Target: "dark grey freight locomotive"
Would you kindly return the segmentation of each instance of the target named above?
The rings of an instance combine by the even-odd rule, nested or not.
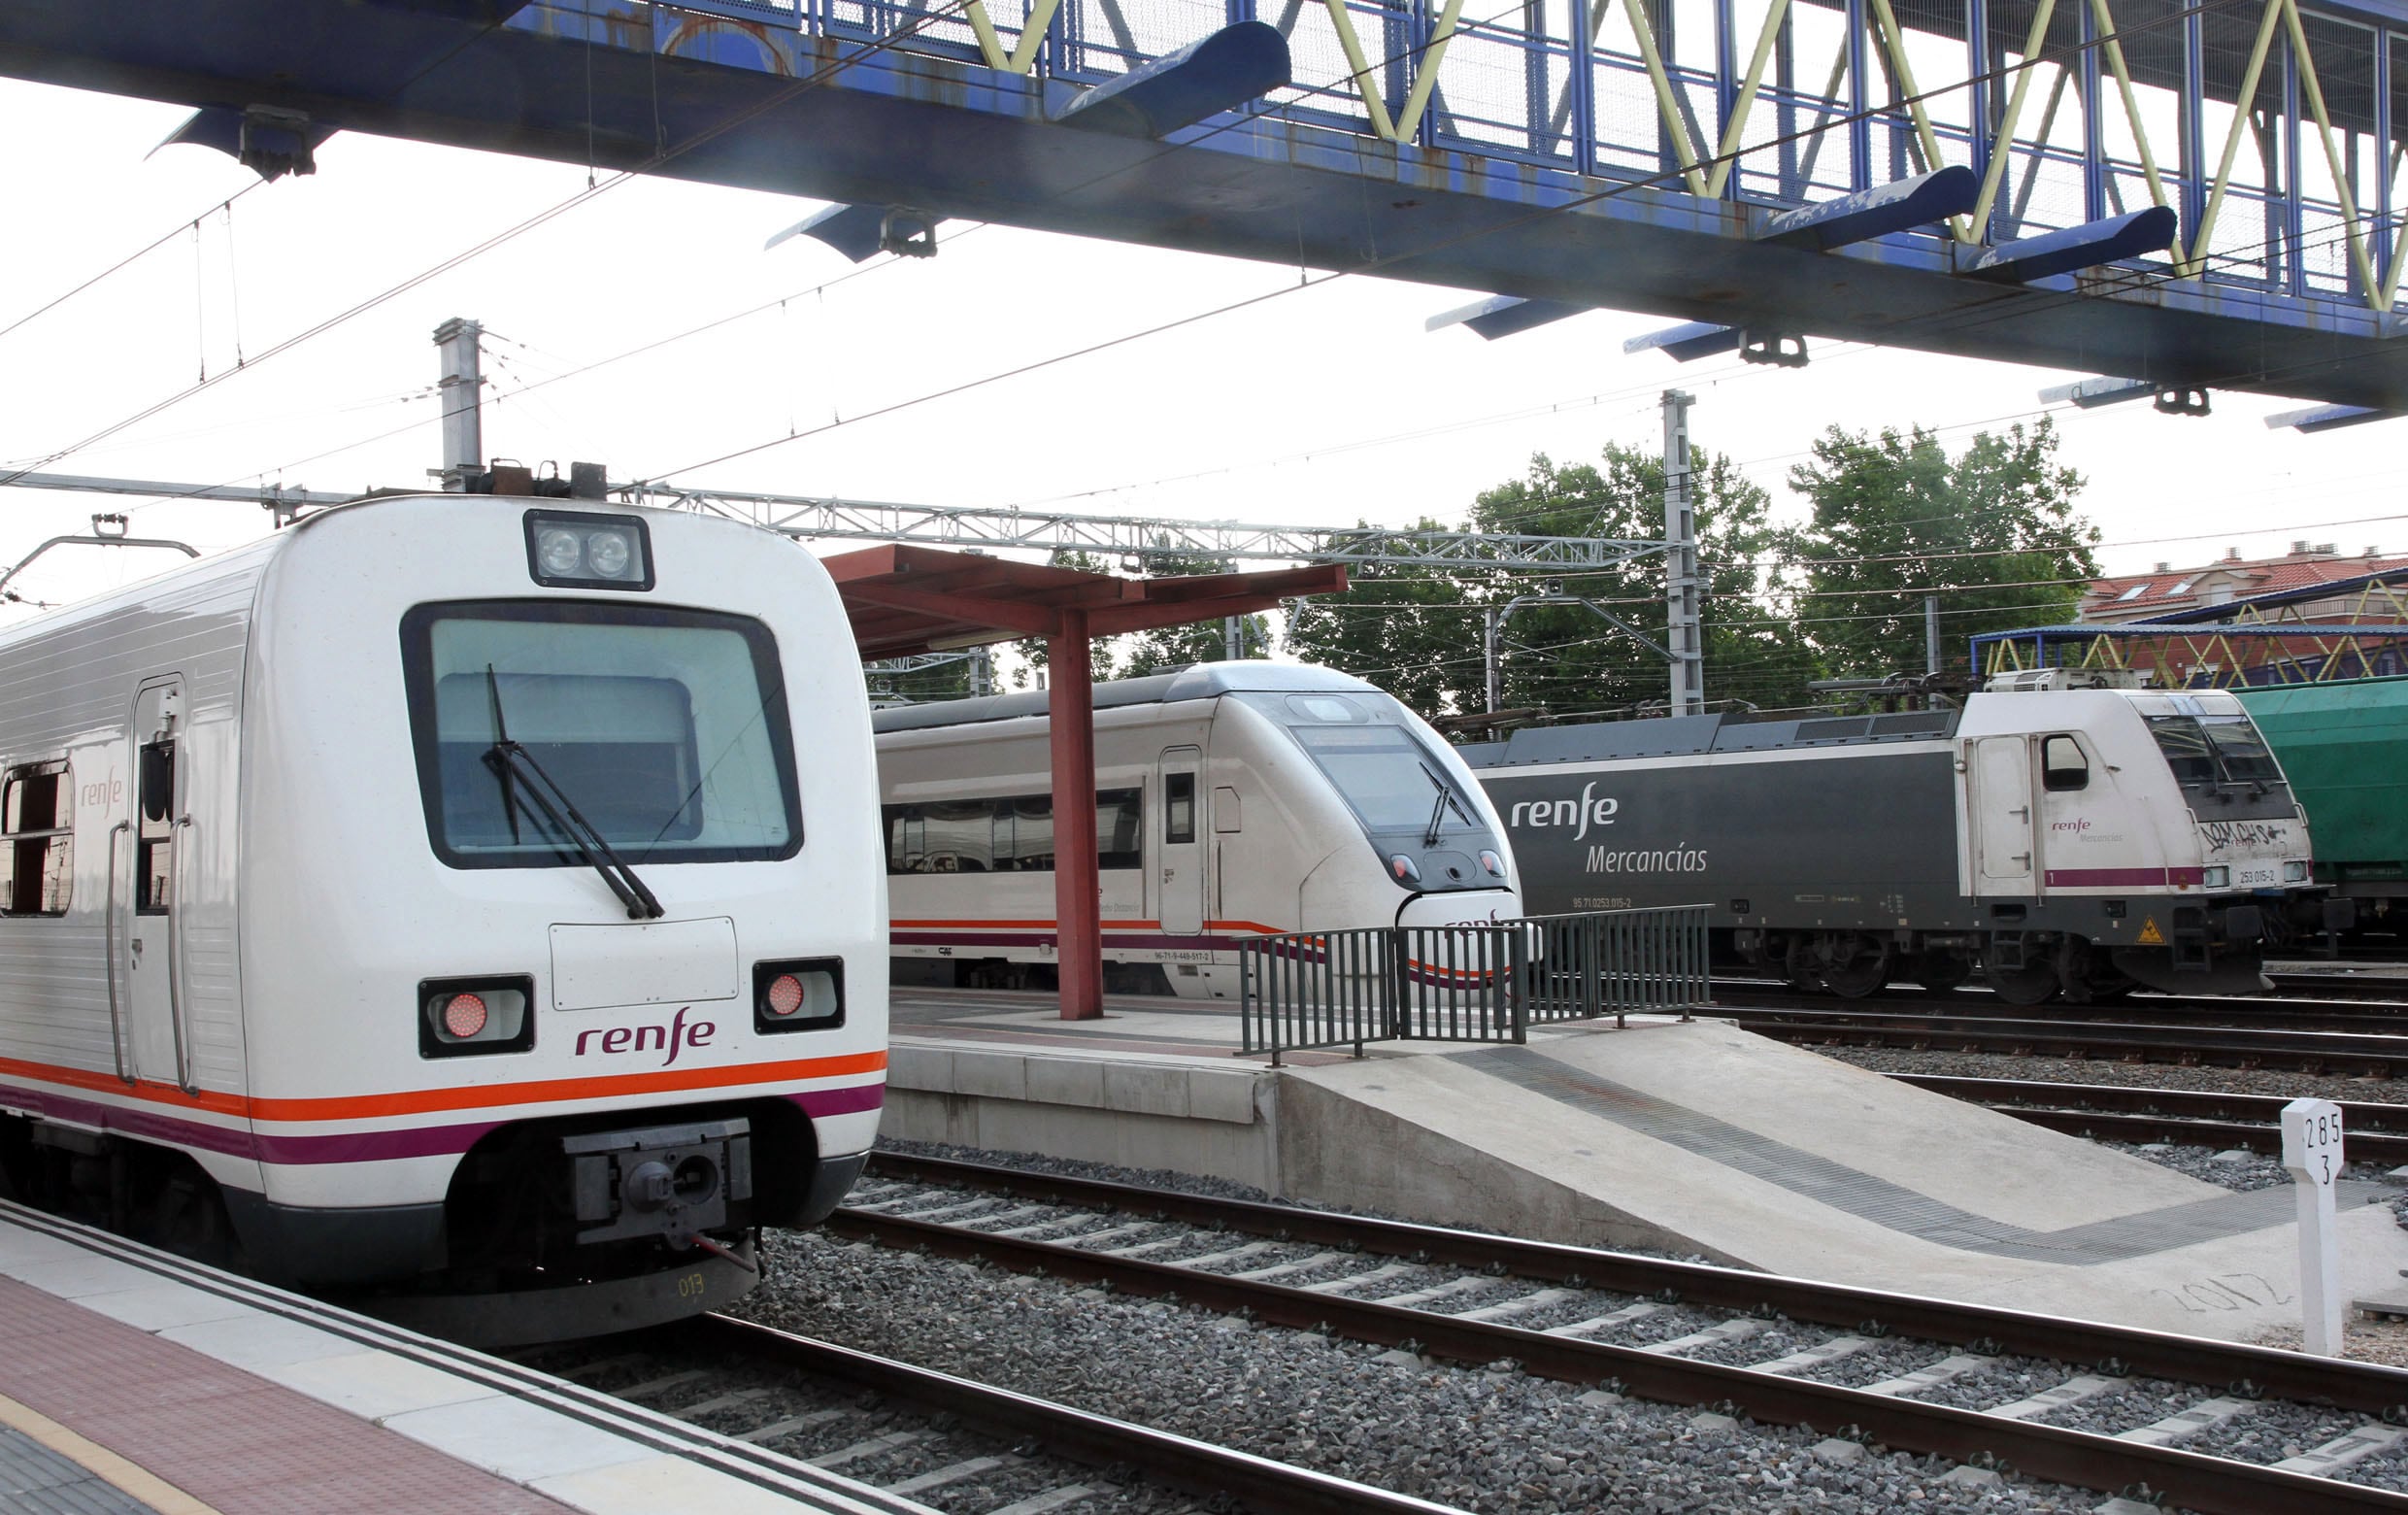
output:
[[[1462,751],[1507,825],[1531,915],[1703,902],[1711,907],[1718,955],[1853,997],[1901,979],[1944,992],[1981,970],[2000,995],[2019,1003],[2113,997],[2142,985],[2181,993],[2248,993],[2262,988],[2265,951],[2328,926],[2326,902],[2311,889],[2307,824],[2254,726],[2231,695],[2122,690],[1976,693],[1961,710],[1771,721],[1704,716],[1534,729]]]

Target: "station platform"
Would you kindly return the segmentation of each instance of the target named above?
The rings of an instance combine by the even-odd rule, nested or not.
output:
[[[617,1402],[556,1379],[0,1201],[0,1509],[15,1515],[324,1515],[336,1511],[439,1515],[934,1515],[923,1505],[741,1445]]]
[[[1061,1022],[1048,998],[998,993],[896,990],[886,1136],[1221,1176],[1288,1198],[1580,1245],[1668,1249],[1780,1273],[2150,1329],[2240,1339],[2299,1320],[2292,1195],[2287,1186],[2238,1195],[2138,1159],[1744,1032],[1708,1015],[1533,1027],[1527,1046],[1382,1042],[1358,1060],[1348,1051],[1285,1054],[1285,1068],[1238,1054],[1240,1024],[1233,1006],[1115,996],[1101,1021]],[[2408,1235],[2392,1220],[2388,1186],[2345,1181],[2340,1187],[2344,1287],[2353,1298],[2394,1286],[2408,1264]]]

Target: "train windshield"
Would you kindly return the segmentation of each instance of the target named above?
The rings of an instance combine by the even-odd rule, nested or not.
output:
[[[2148,717],[2151,731],[2178,780],[2185,787],[2231,784],[2269,786],[2283,783],[2280,767],[2247,715],[2167,715]]]
[[[1396,838],[1408,836],[1421,848],[1441,847],[1454,851],[1492,846],[1488,827],[1447,766],[1415,728],[1402,707],[1385,693],[1248,693],[1235,696],[1281,724],[1307,753],[1373,837],[1387,847]]]
[[[512,601],[417,607],[403,621],[404,658],[421,792],[431,840],[445,862],[463,867],[542,867],[585,864],[586,852],[567,825],[490,758],[505,740],[525,749],[587,826],[629,863],[767,859],[792,855],[801,832],[789,724],[774,640],[760,623],[737,616],[642,606]]]

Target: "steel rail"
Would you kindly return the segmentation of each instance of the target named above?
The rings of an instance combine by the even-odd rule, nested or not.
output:
[[[2016,1005],[1986,993],[1954,993],[1943,996],[1903,987],[1857,998],[1778,986],[1717,980],[1713,987],[1719,1002],[1728,1007],[1758,1010],[1840,1010],[1872,1013],[1931,1014],[1982,1019],[2030,1019],[2077,1025],[2111,1021],[2131,1024],[2194,1026],[2204,1024],[2251,1027],[2345,1030],[2383,1036],[2408,1035],[2408,1001],[2365,995],[2328,996],[2174,996],[2145,993],[2126,998],[2083,1004],[2055,1000],[2036,1005]]]
[[[1744,1030],[1797,1044],[1845,1043],[2025,1056],[2093,1057],[2139,1062],[2213,1063],[2322,1073],[2340,1069],[2380,1078],[2408,1077],[2408,1037],[2238,1027],[2058,1021],[1896,1011],[1783,1008],[1771,1010],[1737,1009],[1721,1016]]]
[[[1962,1462],[1987,1460],[2037,1478],[2118,1494],[2145,1486],[2150,1500],[2214,1515],[2408,1509],[2408,1496],[2247,1464],[1779,1375],[1184,1268],[894,1217],[840,1210],[828,1228],[844,1234],[1090,1283],[1149,1296],[1172,1296],[1226,1313],[1475,1364],[1513,1360],[1529,1373],[1560,1381],[1607,1384],[1644,1398],[1682,1404],[1726,1405],[1758,1422],[1842,1431],[1892,1448]]]
[[[1098,1414],[722,1315],[711,1314],[682,1332],[736,1355],[834,1378],[952,1415],[980,1431],[1002,1437],[1035,1436],[1050,1454],[1096,1466],[1123,1463],[1142,1468],[1148,1477],[1196,1495],[1224,1497],[1270,1515],[1463,1515],[1456,1508]]]
[[[2332,1406],[2380,1418],[2408,1421],[2408,1369],[2314,1358],[2279,1350],[1690,1262],[1410,1223],[882,1152],[872,1157],[869,1172],[889,1178],[959,1185],[1034,1200],[1112,1208],[1251,1234],[1476,1269],[1499,1266],[1513,1276],[1681,1301],[1956,1344],[1987,1343],[1990,1351],[2090,1364],[2116,1363],[2122,1371]],[[841,1208],[828,1224],[840,1229],[877,1217]],[[1180,1279],[1207,1276],[1173,1268]]]
[[[2092,1131],[2205,1142],[2269,1152],[2280,1150],[2279,1117],[2287,1098],[2269,1095],[1891,1072],[1890,1080],[1984,1106],[2041,1126],[2077,1134]],[[2408,1105],[2342,1101],[2348,1155],[2353,1162],[2408,1163]]]

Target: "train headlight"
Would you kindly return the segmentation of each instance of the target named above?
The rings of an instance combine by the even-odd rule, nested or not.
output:
[[[843,962],[839,958],[765,961],[755,964],[753,1005],[755,1029],[766,1034],[833,1028],[844,1025]]]
[[[2286,884],[2306,883],[2310,873],[2310,864],[2302,859],[2301,861],[2288,861],[2284,863],[2282,877]]]
[[[532,995],[532,979],[523,976],[427,980],[418,984],[419,1019],[419,1049],[422,1057],[467,1056],[525,1051],[533,1046],[534,1022],[528,1010]]]
[[[565,528],[553,527],[539,531],[536,535],[536,554],[538,564],[544,573],[552,577],[565,578],[576,576],[584,560],[584,543],[577,533]]]
[[[530,577],[543,586],[645,591],[655,585],[647,523],[641,517],[531,509],[524,517]]]
[[[2219,865],[2203,868],[2201,878],[2202,886],[2209,889],[2220,889],[2228,887],[2230,879],[2230,870],[2228,866]]]
[[[1499,855],[1492,850],[1481,850],[1477,856],[1481,865],[1489,875],[1502,879],[1505,875],[1505,871]]]
[[[1420,871],[1412,857],[1401,853],[1388,858],[1388,864],[1392,878],[1402,884],[1418,884],[1421,881]]]
[[[625,533],[615,531],[598,531],[589,538],[585,547],[585,559],[594,572],[606,578],[620,579],[625,576],[633,557],[633,549]]]

